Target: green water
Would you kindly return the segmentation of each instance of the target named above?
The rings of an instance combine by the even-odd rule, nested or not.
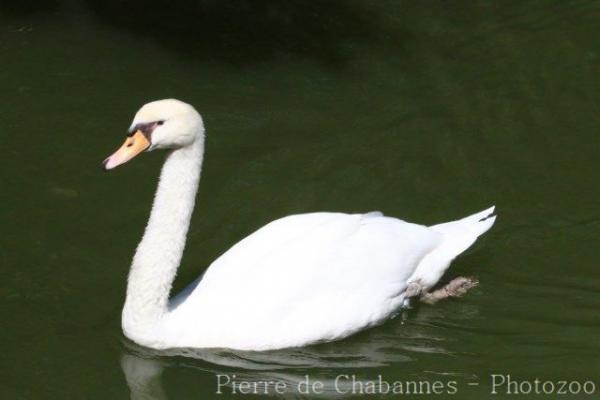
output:
[[[329,398],[336,394],[332,385],[339,374],[356,375],[357,379],[456,381],[459,398],[482,398],[492,391],[490,374],[509,374],[515,379],[595,381],[595,399],[600,395],[600,268],[598,264],[600,149],[600,3],[592,1],[352,2],[201,1],[157,2],[145,6],[142,1],[41,1],[31,6],[15,0],[0,4],[0,178],[0,309],[2,345],[0,397],[4,399],[159,399],[252,398],[231,394],[231,386],[217,397],[217,374],[230,374],[247,381],[278,380],[288,385],[287,397],[300,396],[293,387],[306,376],[323,382]],[[390,215],[426,224],[455,219],[496,204],[499,216],[496,226],[452,266],[445,279],[460,275],[476,275],[482,284],[463,299],[410,309],[395,319],[343,341],[305,348],[265,353],[214,351],[158,354],[126,342],[120,331],[120,315],[129,263],[146,221],[163,155],[155,151],[109,174],[101,173],[100,162],[120,144],[135,110],[146,101],[173,96],[191,103],[203,114],[207,130],[207,153],[198,201],[176,290],[196,278],[219,254],[264,223],[287,214],[314,211],[382,211]]]

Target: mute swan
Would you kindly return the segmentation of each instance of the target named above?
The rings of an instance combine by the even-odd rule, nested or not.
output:
[[[210,265],[203,276],[169,301],[170,290],[183,253],[199,181],[204,151],[204,128],[202,118],[192,106],[173,98],[146,103],[136,114],[124,144],[102,163],[105,170],[113,169],[144,151],[170,149],[163,166],[150,217],[142,239],[137,248],[129,273],[126,298],[122,314],[122,328],[125,335],[138,344],[157,349],[186,347],[203,348],[229,348],[241,350],[265,350],[299,346],[343,338],[391,317],[413,297],[432,300],[449,295],[460,295],[473,284],[467,280],[460,280],[442,294],[430,294],[429,290],[436,285],[454,258],[465,250],[494,224],[493,208],[456,221],[427,227],[385,216],[378,212],[355,214],[324,212],[289,216],[273,221],[239,242]]]

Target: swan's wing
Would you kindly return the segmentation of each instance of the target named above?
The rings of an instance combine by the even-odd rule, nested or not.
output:
[[[285,347],[342,337],[382,320],[395,311],[402,301],[406,283],[423,257],[439,244],[441,235],[429,228],[374,213],[352,215],[332,213],[316,213],[291,216],[272,222],[235,245],[212,264],[202,279],[186,298],[173,312],[171,325],[177,329],[185,325],[181,338],[182,345],[195,342],[194,332],[202,332],[203,339],[212,338],[215,346],[240,348]]]
[[[210,265],[205,274],[196,279],[170,300],[169,308],[174,309],[184,302],[193,293],[200,282],[207,275],[223,274],[225,270],[233,268],[255,268],[254,264],[264,258],[267,253],[277,249],[281,249],[286,243],[300,238],[308,232],[343,214],[333,213],[310,213],[312,214],[291,215],[271,222],[243,239],[228,250]],[[236,260],[247,260],[238,264]]]

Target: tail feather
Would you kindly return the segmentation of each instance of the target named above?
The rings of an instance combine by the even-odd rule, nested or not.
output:
[[[495,221],[494,207],[456,221],[449,222],[431,226],[430,229],[442,234],[442,240],[438,247],[424,257],[413,274],[407,282],[413,282],[418,281],[425,290],[435,285],[449,266],[452,260],[457,256],[469,248],[476,240],[481,235],[491,228]]]
[[[459,220],[454,221],[431,226],[432,229],[444,235],[444,243],[441,250],[449,256],[451,260],[471,246],[478,237],[490,229],[494,224],[496,217],[493,213],[495,209],[495,205],[485,210]]]
[[[495,205],[485,210],[466,217],[459,220],[453,221],[432,226],[431,228],[437,231],[444,233],[447,231],[451,231],[455,228],[461,229],[468,226],[475,227],[480,227],[477,223],[484,222],[490,220],[492,221],[489,225],[487,229],[483,230],[480,234],[482,234],[493,225],[493,222],[495,219],[495,215],[493,215],[495,209]],[[487,223],[481,226],[487,226]]]

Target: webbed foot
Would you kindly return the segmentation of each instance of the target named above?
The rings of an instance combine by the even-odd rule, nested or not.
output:
[[[444,287],[449,297],[460,297],[467,293],[471,289],[477,286],[479,282],[476,278],[472,277],[457,277],[450,282]]]
[[[423,294],[420,300],[429,304],[433,304],[441,300],[452,297],[456,298],[461,297],[471,289],[477,286],[479,282],[475,277],[457,277],[451,281],[445,286],[433,292]]]

